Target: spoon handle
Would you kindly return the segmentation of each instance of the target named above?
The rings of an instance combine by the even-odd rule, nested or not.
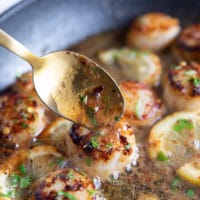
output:
[[[25,47],[19,42],[13,38],[13,37],[9,35],[1,29],[0,30],[0,45],[3,46],[14,53],[22,58],[28,62],[32,65],[33,64],[40,59],[40,58],[34,55]]]

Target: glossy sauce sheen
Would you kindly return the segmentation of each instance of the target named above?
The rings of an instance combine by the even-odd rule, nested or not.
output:
[[[82,55],[77,62],[79,63],[74,65],[63,78],[56,91],[52,95],[54,100],[57,105],[57,109],[61,115],[66,116],[69,114],[71,120],[80,124],[85,125],[89,128],[94,129],[98,127],[102,127],[104,125],[113,124],[115,121],[115,116],[122,115],[123,113],[123,107],[122,94],[120,94],[118,89],[114,83],[110,80],[111,78],[102,71],[94,62],[90,61],[90,62]],[[113,96],[112,104],[110,97]]]
[[[132,171],[123,173],[119,179],[115,180],[111,178],[111,179],[103,183],[102,191],[107,199],[118,200],[137,200],[142,198],[138,198],[142,193],[146,193],[157,196],[157,199],[164,200],[181,200],[192,199],[196,200],[200,198],[200,192],[199,188],[195,186],[185,182],[184,180],[177,180],[181,183],[177,186],[173,186],[177,179],[175,169],[188,160],[181,158],[177,161],[172,159],[171,161],[167,162],[160,162],[157,160],[150,160],[148,153],[148,137],[150,128],[141,128],[136,131],[135,135],[137,144],[139,148],[139,156],[136,166],[132,168]],[[123,46],[123,38],[125,34],[124,31],[117,31],[115,32],[111,32],[95,36],[88,39],[73,47],[72,48],[73,51],[76,51],[84,54],[95,60],[97,52],[103,49],[107,49],[113,47],[119,47]],[[169,50],[165,50],[161,55],[159,55],[163,63],[163,73],[164,75],[167,69],[166,66],[170,66],[175,63],[177,63],[171,55],[171,51],[170,53]],[[123,80],[123,77],[118,73],[117,69],[111,68],[106,69],[111,72],[118,81]],[[159,86],[156,91],[159,97],[162,98],[161,93],[163,87]],[[188,197],[187,191],[191,189],[194,191],[194,195],[192,197]]]

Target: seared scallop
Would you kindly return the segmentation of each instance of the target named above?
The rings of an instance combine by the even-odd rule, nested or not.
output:
[[[194,61],[200,62],[200,24],[194,24],[196,25],[191,25],[184,28],[178,36],[173,46],[173,51],[175,55],[179,60]]]
[[[0,197],[7,197],[8,200],[13,199],[18,200],[27,199],[31,192],[30,187],[35,180],[44,176],[48,173],[60,167],[59,165],[61,158],[63,161],[63,156],[54,149],[56,148],[49,146],[38,146],[31,149],[26,149],[17,151],[0,165]]]
[[[162,103],[160,99],[156,97],[156,96],[150,88],[146,85],[145,84],[132,81],[122,81],[120,85],[125,102],[125,116],[131,125],[140,126],[149,126],[153,123],[160,118],[164,111],[164,108]]]
[[[123,76],[122,78],[127,80],[133,80],[137,81],[144,82],[152,86],[154,86],[158,85],[160,79],[162,68],[160,60],[158,56],[152,52],[143,50],[132,49],[126,48],[122,48],[120,49],[113,49],[102,51],[98,54],[98,57],[101,62],[106,65],[115,69],[120,70],[120,72]]]
[[[127,41],[129,45],[137,48],[145,49],[149,49],[155,51],[161,50],[163,49],[171,43],[178,34],[180,30],[179,20],[168,15],[161,13],[148,13],[140,16],[134,20],[132,25],[128,33],[127,37]]]
[[[13,91],[20,94],[32,97],[37,102],[38,106],[43,107],[45,110],[45,114],[47,123],[49,123],[57,118],[57,115],[46,106],[43,103],[40,99],[36,92],[33,82],[32,73],[32,71],[28,71],[17,77],[15,82],[12,86],[12,91]]]
[[[71,125],[71,123],[63,119],[59,119],[50,125],[39,138],[50,142],[54,145],[58,144],[57,148],[61,151],[67,156],[68,160],[72,162],[75,166],[87,174],[91,177],[100,177],[101,179],[105,179],[112,175],[117,178],[119,174],[125,170],[125,168],[130,170],[131,164],[135,165],[138,157],[138,149],[136,145],[134,131],[126,121],[122,119],[112,126],[106,126],[95,132],[87,129],[76,124]],[[96,182],[97,186],[99,182],[97,178]]]
[[[192,111],[199,110],[200,106],[200,64],[192,62],[192,63],[181,62],[180,64],[169,70],[168,74],[166,78],[163,83],[164,85],[164,99],[169,110],[172,111],[188,110]]]
[[[66,169],[57,170],[40,179],[36,184],[37,185],[36,189],[28,199],[29,200],[50,200],[48,199],[54,200],[58,200],[56,199],[62,200],[66,199],[75,200],[90,200],[95,199],[95,189],[93,184],[91,180],[85,175],[76,170],[68,168],[64,168]]]
[[[32,72],[30,71],[25,73],[24,73],[16,78],[16,82],[13,84],[12,89],[14,91],[18,93],[20,93],[28,95],[33,97],[33,96],[35,97],[36,95],[32,79]]]
[[[40,107],[36,101],[31,97],[30,97],[15,93],[8,93],[0,96],[0,143],[1,147],[10,148],[22,148],[28,146],[32,139],[38,135],[43,128],[45,124],[44,109]]]

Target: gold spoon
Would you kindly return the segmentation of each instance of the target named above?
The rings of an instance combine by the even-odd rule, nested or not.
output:
[[[33,54],[21,44],[9,35],[0,29],[0,44],[25,60],[32,66],[33,72],[33,80],[36,91],[41,100],[52,110],[61,116],[69,120],[80,124],[89,128],[94,128],[105,125],[114,123],[116,121],[121,117],[124,111],[124,103],[122,95],[119,88],[113,78],[100,66],[88,58],[77,53],[66,51],[51,53],[43,57],[38,57]]]

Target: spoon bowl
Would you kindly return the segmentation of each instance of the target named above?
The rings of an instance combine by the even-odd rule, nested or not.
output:
[[[82,125],[88,128],[95,129],[101,126],[111,124],[120,119],[124,111],[124,101],[120,90],[117,84],[111,76],[99,65],[85,56],[69,51],[64,51],[51,53],[43,57],[38,57],[34,55],[21,44],[2,30],[0,30],[0,44],[13,52],[28,62],[29,62],[33,69],[33,80],[36,91],[41,100],[52,110],[61,116],[69,120]]]

